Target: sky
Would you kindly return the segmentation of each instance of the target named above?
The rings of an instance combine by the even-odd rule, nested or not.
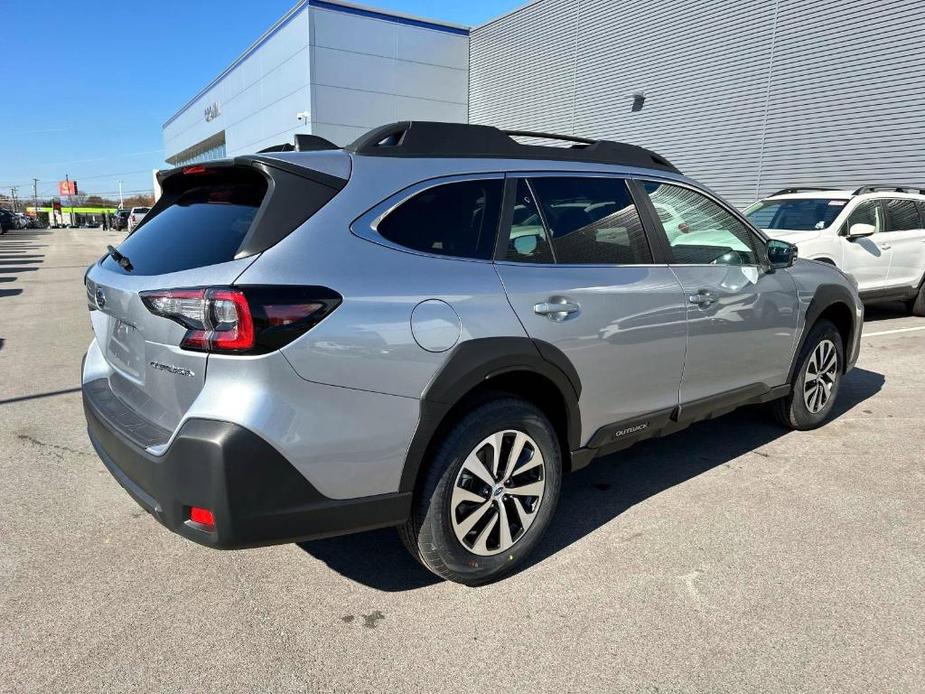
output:
[[[10,186],[18,186],[17,198],[32,197],[32,178],[38,178],[38,197],[52,197],[65,175],[77,180],[81,192],[117,198],[119,179],[126,194],[151,191],[152,170],[163,166],[162,124],[295,4],[297,0],[125,0],[65,2],[46,0],[0,0],[0,85],[0,193],[10,195]],[[522,0],[465,0],[458,2],[431,0],[364,0],[361,4],[474,26],[523,4]]]

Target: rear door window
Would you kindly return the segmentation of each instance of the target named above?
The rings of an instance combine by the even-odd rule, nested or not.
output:
[[[559,264],[594,265],[598,264],[617,265],[652,264],[652,256],[641,221],[625,181],[619,178],[603,177],[540,177],[529,180],[537,196],[551,239],[555,261]]]
[[[412,250],[446,256],[486,260],[492,257],[499,223],[503,186],[502,178],[447,183],[424,190],[403,203],[375,226],[378,234],[390,242]]]
[[[887,223],[886,232],[916,230],[921,228],[921,222],[919,216],[918,210],[914,201],[903,199],[892,199],[887,201]]]

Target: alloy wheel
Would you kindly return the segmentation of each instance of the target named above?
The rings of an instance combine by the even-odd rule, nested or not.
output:
[[[538,445],[529,435],[517,430],[503,430],[486,437],[467,456],[455,480],[451,496],[450,519],[455,536],[465,549],[477,555],[490,556],[506,551],[522,539],[536,518],[544,497],[546,478],[545,461]]]
[[[820,342],[814,350],[811,356],[805,373],[803,395],[804,403],[811,414],[817,414],[825,408],[831,397],[838,375],[838,353],[835,345],[831,340],[825,339]]]

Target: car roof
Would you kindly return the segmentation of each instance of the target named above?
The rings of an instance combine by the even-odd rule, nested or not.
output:
[[[822,199],[839,199],[850,200],[856,198],[878,198],[907,199],[925,201],[925,195],[900,191],[879,190],[857,194],[851,191],[839,189],[825,190],[819,190],[773,195],[762,199],[762,201],[779,200]]]
[[[772,195],[762,199],[764,200],[794,200],[805,199],[836,198],[849,199],[855,196],[852,191],[840,189],[832,189],[828,190],[822,189],[817,190]]]

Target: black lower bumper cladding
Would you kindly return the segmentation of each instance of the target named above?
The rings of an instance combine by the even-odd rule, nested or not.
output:
[[[411,493],[397,493],[343,500],[328,498],[315,489],[277,450],[254,433],[233,423],[201,419],[187,420],[164,455],[153,456],[118,433],[93,402],[85,388],[83,398],[89,437],[105,466],[133,498],[167,528],[195,542],[215,548],[233,549],[307,540],[396,525],[405,521],[410,511]],[[189,521],[189,509],[194,506],[209,509],[214,515],[216,528],[213,532]]]

